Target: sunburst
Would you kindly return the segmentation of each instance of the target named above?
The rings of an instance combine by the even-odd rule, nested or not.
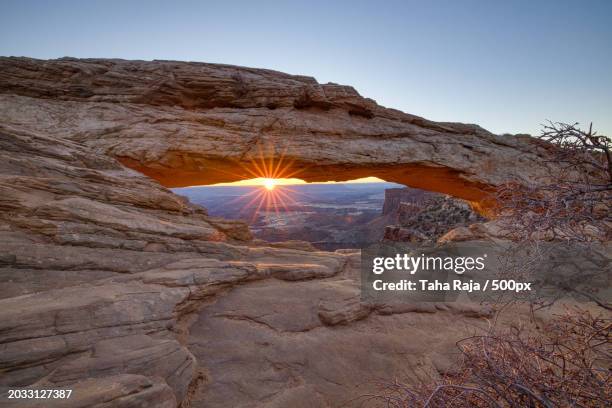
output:
[[[257,146],[257,154],[247,164],[239,163],[238,166],[245,172],[257,180],[258,188],[233,200],[233,202],[240,201],[245,202],[240,211],[240,215],[255,207],[249,222],[253,223],[262,212],[268,213],[273,212],[278,215],[282,212],[288,212],[291,206],[299,205],[295,198],[300,193],[284,185],[280,185],[284,180],[295,178],[303,169],[295,170],[294,160],[287,160],[286,153],[286,148],[279,154],[275,154],[277,150],[273,147],[269,148],[266,155],[261,144]],[[240,175],[236,174],[232,178]]]
[[[265,178],[263,182],[264,187],[269,191],[271,191],[275,189],[277,183],[276,179],[270,178]]]

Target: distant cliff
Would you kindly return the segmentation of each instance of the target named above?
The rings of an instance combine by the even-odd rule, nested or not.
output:
[[[483,217],[474,212],[467,202],[444,195],[410,188],[386,189],[382,217],[387,223],[384,229],[383,240],[390,241],[415,242],[433,242],[452,229],[463,226],[485,221]],[[380,225],[380,221],[376,223]]]
[[[438,194],[419,189],[407,188],[393,188],[385,190],[385,199],[382,211],[382,215],[397,214],[401,203],[406,203],[421,204],[426,200],[438,196]]]

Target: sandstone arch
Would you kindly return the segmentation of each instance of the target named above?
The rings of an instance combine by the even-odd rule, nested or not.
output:
[[[379,106],[347,87],[318,84],[311,78],[237,67],[193,63],[70,59],[43,61],[20,58],[0,58],[0,343],[0,388],[21,388],[43,382],[74,390],[73,407],[88,407],[96,404],[158,406],[227,406],[228,400],[250,406],[295,406],[313,396],[339,406],[363,384],[365,366],[375,376],[402,374],[410,367],[449,365],[433,359],[454,349],[454,342],[491,312],[476,305],[448,304],[410,309],[379,308],[359,302],[359,253],[315,252],[307,248],[271,247],[268,243],[251,241],[246,224],[213,218],[133,168],[171,187],[251,177],[244,168],[259,157],[260,145],[264,158],[282,156],[308,181],[353,178],[366,175],[448,193],[477,202],[504,181],[534,182],[545,172],[540,153],[528,138],[495,136],[476,126],[433,122]],[[251,339],[248,354],[234,348],[239,342],[226,341],[241,336]],[[389,351],[385,360],[371,349]],[[214,354],[233,356],[221,361]],[[416,332],[420,339],[405,340]]]
[[[125,165],[157,180],[167,188],[232,181],[254,177],[246,170],[255,159],[274,160],[284,154],[286,170],[307,181],[339,181],[372,176],[414,187],[450,194],[467,200],[485,209],[487,194],[503,182],[533,183],[546,174],[542,158],[546,154],[526,136],[496,136],[476,125],[436,122],[377,105],[373,100],[361,97],[353,88],[334,84],[319,84],[312,78],[265,70],[213,64],[160,61],[88,60],[66,59],[43,61],[21,58],[0,58],[0,100],[3,121],[49,132],[87,145],[102,153],[116,157]]]

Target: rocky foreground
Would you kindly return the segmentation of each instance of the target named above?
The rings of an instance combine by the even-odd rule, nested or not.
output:
[[[282,148],[290,171],[307,180],[344,179],[371,176],[452,194],[486,208],[486,193],[504,181],[532,182],[544,173],[540,151],[525,137],[497,137],[474,125],[437,123],[378,106],[347,86],[317,84],[315,79],[269,71],[210,64],[70,59],[43,61],[20,58],[0,58],[0,385],[3,389],[60,387],[74,390],[70,400],[13,401],[15,406],[194,407],[333,407],[347,402],[367,391],[366,382],[380,378],[419,378],[448,370],[455,356],[454,341],[484,326],[489,310],[466,304],[417,304],[401,308],[361,303],[359,293],[359,252],[317,252],[298,243],[270,246],[252,241],[246,224],[209,217],[205,209],[194,205],[163,187],[232,180],[249,176],[246,167],[261,155],[275,156]]]

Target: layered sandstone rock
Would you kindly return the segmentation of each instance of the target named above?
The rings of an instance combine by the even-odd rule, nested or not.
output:
[[[0,298],[0,384],[1,388],[67,388],[75,392],[69,406],[144,406],[173,407],[183,402],[192,406],[298,406],[312,400],[311,394],[317,395],[315,406],[335,405],[353,395],[365,372],[375,376],[435,358],[435,352],[449,353],[452,348],[452,336],[408,344],[400,340],[421,320],[419,308],[409,311],[360,304],[357,271],[359,255],[319,252],[293,245],[269,247],[246,240],[245,225],[212,219],[202,210],[115,161],[75,142],[0,126],[0,200],[1,211]],[[437,305],[426,313],[440,313],[439,325],[458,316],[472,316],[472,311]],[[29,401],[27,406],[62,406],[63,401]],[[400,358],[407,352],[414,352],[414,361]],[[380,327],[389,327],[389,335],[379,335]],[[372,355],[369,349],[375,343],[379,353]]]
[[[547,174],[543,151],[527,137],[496,136],[475,125],[435,122],[377,105],[373,100],[363,98],[351,87],[332,84],[318,84],[313,78],[289,75],[273,71],[223,65],[169,61],[80,60],[68,59],[44,61],[21,58],[0,58],[0,121],[84,144],[96,152],[116,157],[124,164],[157,180],[167,188],[252,178],[264,172],[270,177],[278,166],[284,174],[310,181],[344,180],[372,176],[415,187],[446,193],[483,205],[491,188],[508,181],[536,182]]]
[[[488,310],[455,304],[408,305],[402,308],[361,303],[359,295],[359,253],[349,252],[328,253],[294,245],[270,247],[251,240],[246,224],[217,219],[162,187],[230,180],[248,177],[252,160],[284,152],[287,169],[308,180],[345,179],[371,175],[481,201],[487,190],[509,179],[533,182],[543,171],[538,150],[526,139],[494,136],[474,125],[436,123],[379,106],[345,86],[317,84],[313,79],[261,70],[197,63],[67,59],[52,61],[0,58],[0,388],[73,388],[72,400],[31,400],[28,406],[115,407],[150,406],[336,406],[360,394],[367,379],[431,375],[453,360],[454,341],[481,323]]]
[[[187,398],[191,384],[197,384],[200,365],[186,345],[184,320],[220,293],[247,282],[278,279],[290,281],[332,277],[343,270],[346,261],[343,255],[290,249],[247,246],[245,225],[208,218],[203,209],[192,205],[142,176],[122,167],[113,159],[98,157],[77,144],[2,127],[0,131],[1,159],[0,200],[1,212],[0,298],[1,386],[5,389],[25,386],[74,388],[79,393],[74,406],[89,406],[110,401],[112,406],[134,406],[122,401],[155,406],[175,406]],[[100,381],[96,384],[106,392],[90,390],[93,378]],[[53,406],[53,401],[40,401],[39,406]]]

